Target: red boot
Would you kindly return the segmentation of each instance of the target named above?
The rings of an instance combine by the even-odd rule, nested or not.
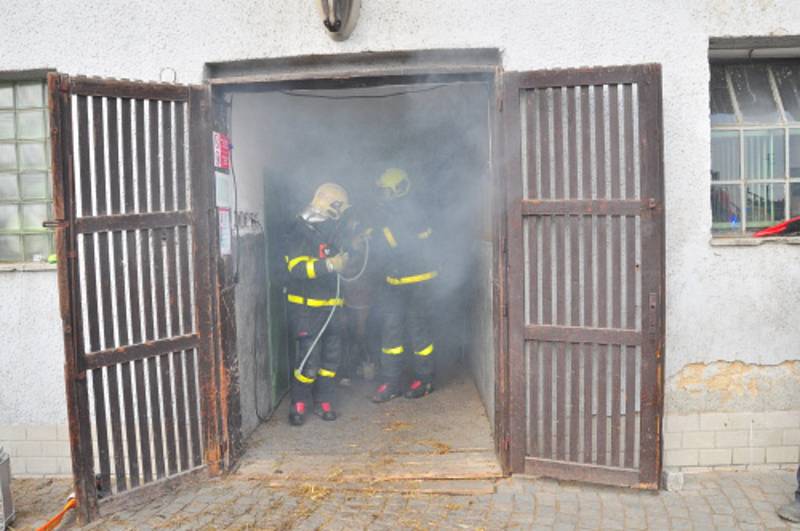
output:
[[[300,426],[304,424],[305,418],[306,407],[304,402],[295,402],[292,406],[289,416],[289,421],[291,425],[296,426]]]
[[[333,421],[337,419],[337,415],[333,409],[330,402],[321,402],[316,404],[315,410],[315,414],[319,416],[324,420],[329,421]]]
[[[409,387],[404,394],[405,398],[412,399],[420,398],[425,396],[433,392],[433,387],[432,382],[428,381],[424,381],[419,379],[414,379],[409,386]]]
[[[396,384],[388,382],[380,385],[376,390],[372,397],[372,402],[379,403],[386,402],[401,395],[401,388]]]

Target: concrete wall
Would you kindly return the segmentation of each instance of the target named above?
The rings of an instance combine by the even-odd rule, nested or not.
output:
[[[667,411],[676,414],[686,407],[717,407],[696,401],[682,371],[705,367],[714,370],[714,363],[740,361],[768,387],[773,384],[764,368],[800,357],[797,324],[800,314],[800,285],[788,275],[796,268],[798,247],[779,244],[757,247],[714,247],[710,246],[708,83],[707,49],[709,36],[774,36],[800,34],[800,3],[790,0],[689,0],[592,3],[558,0],[511,0],[486,3],[478,0],[407,1],[373,0],[364,3],[360,24],[349,41],[335,44],[324,34],[313,3],[294,0],[209,2],[38,1],[6,0],[0,20],[0,66],[2,70],[51,67],[67,72],[157,80],[164,69],[175,72],[179,82],[200,82],[204,62],[251,58],[400,49],[500,47],[506,70],[654,62],[663,64],[667,234]],[[6,347],[0,354],[0,367],[13,367],[14,392],[0,391],[2,410],[13,412],[11,422],[42,424],[64,420],[56,411],[63,411],[60,342],[53,273],[0,273],[4,303],[10,294],[24,294],[5,308],[0,331]],[[7,312],[16,313],[15,303],[25,305],[24,316],[7,325]],[[786,404],[761,402],[754,411],[783,408]],[[29,381],[33,374],[49,374],[53,382]],[[786,392],[794,396],[800,388],[796,374]],[[731,409],[739,406],[735,392],[726,402]],[[37,320],[46,326],[28,326]]]

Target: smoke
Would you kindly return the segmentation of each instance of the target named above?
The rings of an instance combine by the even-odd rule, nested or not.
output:
[[[443,84],[437,82],[352,89],[277,91],[235,94],[233,101],[233,153],[238,179],[240,210],[256,212],[275,238],[282,233],[286,225],[310,200],[316,187],[323,182],[335,182],[345,187],[357,214],[369,221],[378,206],[376,179],[390,166],[406,170],[412,182],[412,215],[428,219],[436,236],[432,259],[441,266],[434,287],[437,295],[435,331],[438,339],[459,350],[468,339],[475,299],[490,291],[491,255],[491,197],[488,129],[489,88],[486,83],[470,82]],[[371,270],[371,278],[381,281],[381,271]],[[378,249],[381,242],[373,242],[372,249]]]

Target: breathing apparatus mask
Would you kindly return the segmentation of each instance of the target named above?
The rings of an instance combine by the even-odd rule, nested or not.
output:
[[[312,200],[301,212],[299,216],[306,224],[318,231],[327,239],[332,239],[338,231],[340,224],[351,205],[346,191],[339,185],[332,183],[326,183],[318,187]]]

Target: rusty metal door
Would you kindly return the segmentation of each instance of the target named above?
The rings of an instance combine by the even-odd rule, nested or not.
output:
[[[97,514],[99,497],[107,498],[217,463],[219,454],[217,433],[211,315],[213,299],[210,259],[208,152],[210,148],[207,89],[173,85],[139,83],[51,74],[48,81],[51,111],[54,201],[59,287],[66,356],[65,370],[73,470],[80,514],[85,521]]]
[[[505,74],[504,79],[504,125],[508,183],[509,347],[511,381],[511,463],[513,471],[566,479],[657,489],[661,464],[660,435],[663,395],[664,297],[664,232],[660,66],[638,66]]]

